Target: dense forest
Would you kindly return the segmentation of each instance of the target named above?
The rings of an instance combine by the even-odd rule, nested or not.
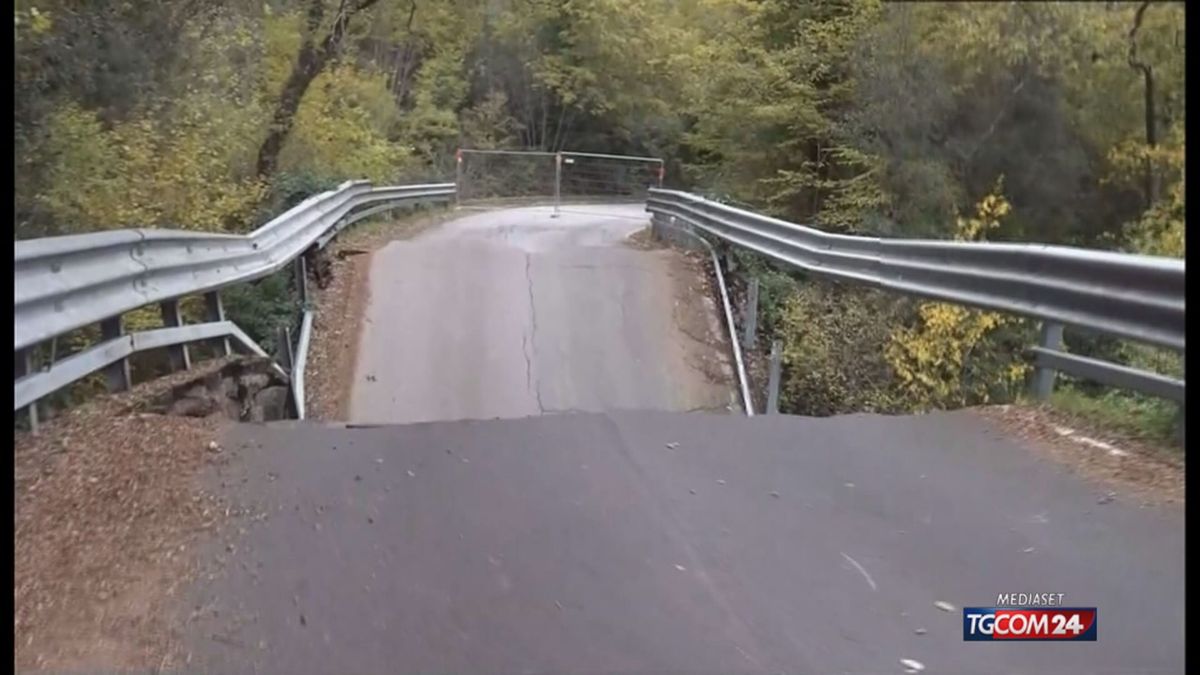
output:
[[[21,238],[132,226],[246,231],[289,202],[353,177],[389,182],[451,177],[455,147],[563,149],[659,156],[667,159],[667,183],[835,231],[897,236],[1049,242],[1182,257],[1184,250],[1184,3],[1146,2],[885,3],[874,0],[246,0],[17,0],[15,12],[15,237]],[[798,281],[747,259],[746,269],[763,269],[767,331],[787,339],[787,404],[808,412],[959,405],[1012,398],[1025,371],[1016,356],[1031,327],[984,313],[876,298],[867,292]],[[1133,348],[1082,337],[1077,349],[1146,360]]]

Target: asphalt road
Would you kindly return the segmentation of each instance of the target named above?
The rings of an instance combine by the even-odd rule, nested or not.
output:
[[[549,206],[470,213],[414,240],[393,242],[373,255],[369,278],[370,296],[358,350],[349,413],[350,421],[380,423],[521,417],[569,411],[722,409],[735,402],[731,370],[723,376],[718,364],[728,358],[717,345],[721,335],[715,305],[691,287],[699,275],[671,250],[637,250],[623,243],[626,237],[649,224],[642,205],[590,205],[567,208],[555,219]]]
[[[905,417],[858,415],[824,419],[634,412],[355,428],[291,424],[235,427],[213,484],[255,514],[232,522],[210,553],[224,562],[190,594],[187,609],[201,609],[182,634],[191,668],[226,673],[903,673],[900,659],[918,660],[929,674],[1086,674],[1184,673],[1183,512],[1114,499],[1006,438],[967,412]],[[1068,605],[1099,607],[1097,643],[963,643],[961,611],[943,612],[935,604],[992,605],[998,593],[1063,592]]]

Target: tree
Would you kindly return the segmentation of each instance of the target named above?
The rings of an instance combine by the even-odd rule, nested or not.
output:
[[[271,126],[259,149],[256,165],[257,175],[263,179],[269,179],[276,169],[279,156],[292,129],[297,111],[308,88],[317,77],[340,52],[347,37],[352,19],[375,4],[379,0],[339,0],[338,8],[324,37],[318,40],[317,35],[325,17],[325,0],[310,0],[306,21],[303,40],[290,74],[283,87],[271,117]]]

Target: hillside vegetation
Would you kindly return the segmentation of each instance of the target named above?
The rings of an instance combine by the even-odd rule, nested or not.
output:
[[[17,0],[15,7],[15,235],[17,239],[134,226],[245,232],[307,195],[353,177],[389,182],[452,178],[455,147],[564,149],[665,157],[669,184],[837,232],[975,240],[1046,242],[1180,257],[1184,255],[1184,4],[1125,2],[884,3],[873,0],[242,0]],[[1037,331],[1029,322],[948,306],[904,300],[785,273],[747,256],[742,266],[763,281],[764,332],[785,341],[785,410],[818,415],[857,410],[904,411],[1014,400],[1029,370],[1023,352]],[[1069,349],[1180,375],[1180,357],[1107,339],[1067,333]],[[1113,410],[1168,416],[1170,406],[1131,395],[1104,393]],[[1102,395],[1082,382],[1066,384],[1086,396]]]

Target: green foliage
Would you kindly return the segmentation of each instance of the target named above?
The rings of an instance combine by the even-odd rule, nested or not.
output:
[[[46,182],[34,201],[52,220],[54,231],[65,232],[140,226],[204,230],[241,229],[259,197],[260,188],[255,181],[230,175],[230,157],[221,140],[235,141],[241,132],[235,120],[201,114],[187,99],[171,111],[167,120],[159,123],[153,113],[105,129],[96,116],[71,105],[53,115],[48,122],[46,139],[39,149],[47,157]]]
[[[782,357],[785,373],[781,391],[781,410],[790,414],[829,415],[851,412],[895,412],[902,409],[892,390],[893,373],[883,354],[890,337],[890,328],[897,315],[895,298],[873,291],[814,280],[799,287],[784,303],[777,333],[783,343]]]
[[[920,303],[915,324],[898,327],[886,348],[886,357],[898,377],[897,385],[906,403],[918,409],[947,408],[1009,401],[1018,396],[1029,367],[1021,358],[1021,349],[1028,337],[1024,319],[945,303]],[[1002,195],[1002,180],[997,180],[993,190],[980,201],[973,217],[958,219],[956,239],[963,241],[983,241],[987,232],[998,229],[1011,208]]]
[[[1087,392],[1076,384],[1069,382],[1058,387],[1052,395],[1050,401],[1053,406],[1070,414],[1076,415],[1101,429],[1111,429],[1133,437],[1171,445],[1178,445],[1177,431],[1180,411],[1178,405],[1165,400],[1136,393],[1111,390],[1097,393]]]
[[[306,172],[295,173],[284,170],[275,176],[271,185],[271,192],[267,202],[266,211],[260,215],[260,219],[265,221],[316,194],[335,189],[340,184],[337,180],[329,177]]]
[[[352,177],[387,183],[402,169],[413,153],[413,148],[389,141],[389,133],[398,122],[399,115],[382,75],[365,73],[351,68],[339,68],[318,77],[311,87],[297,116],[295,128],[281,157],[281,169],[285,171],[307,171],[333,181],[345,180]]]
[[[299,200],[350,179],[413,181],[453,176],[455,147],[571,149],[668,157],[667,175],[673,186],[724,195],[741,205],[834,231],[896,236],[1041,241],[1182,257],[1186,250],[1183,3],[886,3],[875,0],[663,0],[382,2],[347,23],[342,46],[305,89],[273,176],[257,179],[257,157],[304,46],[327,35],[342,4],[333,0],[257,3],[19,0],[14,7],[14,101],[15,235],[20,238],[129,226],[246,231]],[[788,344],[786,404],[799,411],[896,410],[1011,398],[1024,371],[1018,357],[1028,328],[991,314],[930,304],[917,306],[796,278],[741,254],[746,273],[760,277],[764,328]],[[275,280],[228,300],[256,336],[273,345],[271,327],[293,309]],[[1075,352],[1176,371],[1182,361],[1114,340],[1067,335]],[[544,182],[529,163],[488,177],[499,192]],[[985,201],[971,220],[955,217],[992,190],[996,176],[1005,175],[1004,200]],[[324,9],[318,26],[306,25],[313,7]]]
[[[745,280],[756,278],[759,282],[759,329],[765,337],[772,337],[781,331],[787,302],[804,281],[797,282],[791,273],[781,270],[766,258],[756,253],[731,247],[725,253],[733,259],[738,270],[738,276]]]
[[[250,337],[272,355],[276,352],[278,330],[285,326],[291,328],[294,338],[297,325],[298,312],[302,309],[292,286],[292,275],[290,268],[256,282],[235,286],[223,291],[222,297],[227,319],[234,322]]]
[[[479,149],[494,149],[515,147],[520,125],[508,112],[507,103],[507,95],[500,91],[494,91],[476,105],[464,110],[461,115],[462,141],[465,147]]]

